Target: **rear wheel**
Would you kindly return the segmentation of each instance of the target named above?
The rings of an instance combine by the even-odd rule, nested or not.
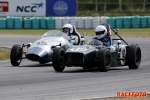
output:
[[[54,70],[57,72],[62,72],[65,68],[64,58],[65,50],[63,48],[57,47],[56,47],[53,52],[52,58],[52,62]]]
[[[109,70],[111,62],[111,55],[109,49],[105,49],[103,48],[101,49],[100,50],[98,56],[97,64],[98,66],[99,71],[103,72],[107,72]]]
[[[12,65],[15,66],[19,66],[22,60],[22,49],[20,45],[14,45],[12,48],[10,55],[10,60]]]
[[[142,55],[141,50],[138,44],[131,44],[129,47],[127,58],[128,63],[127,61],[127,63],[129,67],[129,69],[136,69],[140,66],[141,58]]]

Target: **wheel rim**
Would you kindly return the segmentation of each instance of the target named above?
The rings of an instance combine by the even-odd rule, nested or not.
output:
[[[22,49],[20,47],[17,51],[17,62],[20,63],[22,58]]]
[[[141,60],[141,52],[139,48],[138,48],[136,52],[135,59],[136,64],[139,65]]]
[[[60,52],[59,60],[59,64],[60,68],[63,68],[65,66],[64,59],[64,52]]]
[[[105,57],[105,64],[106,66],[110,65],[110,54],[108,52]]]

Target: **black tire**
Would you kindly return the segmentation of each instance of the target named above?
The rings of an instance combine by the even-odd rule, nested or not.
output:
[[[62,47],[66,52],[69,47],[68,45],[67,45],[63,45]]]
[[[61,72],[65,69],[64,56],[65,50],[63,48],[57,47],[56,47],[53,52],[52,58],[52,62],[54,70],[57,72]]]
[[[22,60],[22,49],[20,45],[17,44],[13,46],[11,50],[10,57],[10,61],[13,66],[19,66]]]
[[[102,48],[102,50],[101,48],[98,55],[98,59],[97,63],[99,71],[103,72],[107,72],[109,70],[111,62],[111,54],[109,50],[109,49]]]
[[[129,47],[127,57],[127,63],[129,67],[129,69],[136,69],[140,66],[142,53],[141,54],[141,50],[138,44],[131,44]]]

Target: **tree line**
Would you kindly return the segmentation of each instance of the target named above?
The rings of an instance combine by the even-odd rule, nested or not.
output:
[[[150,0],[77,0],[77,7],[78,11],[94,11],[98,13],[101,12],[116,12],[114,11],[119,12],[119,11],[121,12],[125,11],[130,12],[143,12],[150,11]]]

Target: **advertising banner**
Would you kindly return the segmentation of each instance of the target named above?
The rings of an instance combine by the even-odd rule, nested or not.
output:
[[[45,16],[46,14],[46,0],[4,0],[0,2],[0,16]]]
[[[76,16],[76,0],[47,0],[46,3],[46,16]]]
[[[8,12],[8,2],[6,2],[0,1],[0,12],[4,13],[2,12]]]

